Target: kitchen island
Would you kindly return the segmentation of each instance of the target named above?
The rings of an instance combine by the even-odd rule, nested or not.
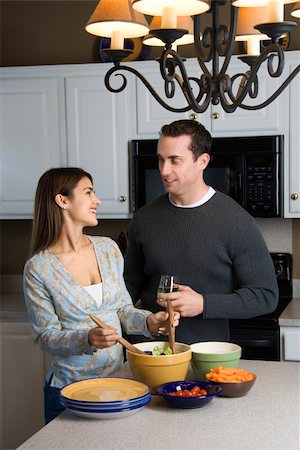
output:
[[[117,419],[103,420],[83,419],[66,411],[17,448],[24,450],[61,449],[144,450],[195,450],[201,448],[211,450],[271,450],[280,449],[299,450],[300,376],[300,363],[264,361],[253,361],[241,360],[240,367],[257,374],[257,379],[251,391],[244,397],[234,398],[216,397],[209,404],[202,408],[189,410],[172,408],[160,396],[152,396],[151,404],[135,414]],[[131,373],[126,363],[121,370],[112,375],[131,379]],[[192,372],[188,377],[193,378]]]

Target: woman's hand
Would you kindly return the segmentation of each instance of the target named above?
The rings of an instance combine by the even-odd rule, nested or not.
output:
[[[188,286],[180,285],[179,290],[171,293],[160,293],[157,302],[159,305],[166,308],[167,306],[167,299],[171,300],[174,311],[178,311],[181,317],[193,317],[199,315],[203,313],[204,303],[203,296],[192,289]]]
[[[168,325],[167,321],[169,316],[167,312],[163,311],[161,311],[154,314],[149,315],[147,318],[147,324],[149,332],[151,333],[168,334]],[[178,326],[179,322],[180,315],[179,312],[174,312],[174,314],[172,326],[174,327]]]
[[[116,331],[113,327],[109,327],[105,328],[95,327],[90,330],[88,339],[90,345],[95,347],[98,348],[104,348],[111,347],[117,343],[117,339],[120,337],[116,332]]]

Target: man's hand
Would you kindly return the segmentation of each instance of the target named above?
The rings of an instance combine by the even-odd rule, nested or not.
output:
[[[157,302],[159,305],[166,308],[167,306],[167,299],[171,300],[174,311],[179,312],[181,317],[194,317],[203,313],[203,296],[192,289],[188,286],[180,285],[178,291],[170,293],[160,293]]]

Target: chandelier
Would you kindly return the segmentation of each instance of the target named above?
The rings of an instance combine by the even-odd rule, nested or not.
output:
[[[292,0],[232,0],[230,7],[230,22],[227,26],[220,22],[222,7],[226,6],[228,0],[100,0],[86,26],[86,31],[94,35],[111,38],[111,47],[101,51],[115,64],[105,75],[105,87],[112,92],[120,92],[126,88],[127,80],[122,71],[130,72],[137,76],[163,108],[173,112],[183,112],[191,110],[200,113],[206,111],[210,104],[220,104],[225,112],[232,113],[239,107],[248,110],[252,110],[264,108],[277,98],[299,72],[299,64],[276,91],[266,100],[258,104],[251,100],[251,105],[243,103],[249,99],[257,99],[259,90],[258,71],[265,61],[270,77],[281,77],[284,67],[284,52],[280,39],[289,33],[297,24],[289,21],[284,21],[284,3],[296,3],[291,14],[298,18],[300,14],[300,3]],[[162,45],[162,52],[158,60],[161,75],[164,82],[165,99],[157,92],[144,75],[133,67],[122,64],[122,60],[128,57],[132,51],[124,48],[124,39],[142,37],[144,44]],[[188,74],[185,65],[185,59],[180,56],[177,46],[184,44],[185,37],[188,44],[193,41],[195,54],[201,71],[199,78]],[[247,41],[247,54],[238,57],[245,65],[245,72],[229,76],[227,72],[234,49],[236,40]],[[173,98],[177,89],[181,91],[185,99],[185,104],[181,107],[173,107],[168,99]],[[207,11],[211,16],[211,26],[207,26],[202,30],[201,23],[202,15]],[[114,74],[122,78],[117,88],[112,86],[111,78]],[[260,40],[270,40],[260,51]],[[145,16],[152,16],[150,27]],[[192,26],[189,30],[188,20]]]

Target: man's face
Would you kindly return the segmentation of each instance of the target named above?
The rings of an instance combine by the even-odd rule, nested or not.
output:
[[[210,157],[206,154],[201,155],[195,162],[192,151],[190,149],[191,137],[188,135],[183,135],[178,137],[171,137],[161,136],[159,140],[157,150],[159,169],[164,186],[167,192],[171,193],[173,198],[177,196],[182,197],[190,197],[199,190],[199,187],[203,178],[203,170],[207,165]]]

